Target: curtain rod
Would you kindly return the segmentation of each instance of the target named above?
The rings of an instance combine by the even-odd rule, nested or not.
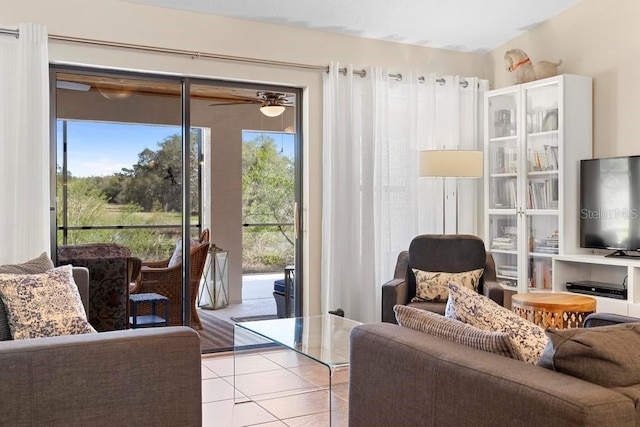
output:
[[[16,37],[16,39],[19,35],[19,31],[17,30],[4,28],[0,28],[0,34],[12,35]]]
[[[395,74],[389,74],[389,78],[393,78],[401,82],[403,78],[402,74],[397,73]],[[366,74],[366,70],[353,70],[353,74],[358,75],[361,77],[365,77],[367,73]],[[446,80],[442,78],[437,78],[435,81],[441,85],[446,85]],[[468,87],[468,81],[463,80],[458,83],[464,88]],[[347,73],[347,68],[339,68],[339,72],[344,75],[348,74]],[[417,78],[420,83],[425,83],[425,77],[421,76]]]
[[[204,58],[245,63],[266,65],[282,67],[324,71],[329,73],[329,67],[327,66],[306,64],[247,57],[234,56],[179,49],[174,49],[145,45],[118,42],[106,41],[68,36],[49,34],[48,37],[51,40],[74,43],[129,49],[140,50],[149,52],[164,53],[178,55],[189,56],[194,59]],[[0,28],[0,34],[14,35],[15,37],[19,37],[19,29]],[[362,77],[366,76],[366,70],[354,70],[353,73]],[[389,74],[389,78],[394,78],[401,81],[403,77],[402,74]],[[346,75],[348,68],[339,68],[339,72]],[[442,85],[446,83],[445,79],[440,78],[435,80]],[[466,81],[460,81],[460,85],[465,88],[469,85]],[[418,82],[424,83],[425,77],[419,77]]]
[[[244,57],[178,49],[128,43],[108,41],[51,34],[47,35],[50,40],[100,46],[139,50],[143,51],[188,56],[194,59],[204,58],[245,63],[266,65],[290,68],[294,68],[312,70],[328,71],[329,67],[327,66],[306,64],[282,61],[269,60],[257,58]],[[10,34],[19,37],[19,30],[0,28],[0,34]]]

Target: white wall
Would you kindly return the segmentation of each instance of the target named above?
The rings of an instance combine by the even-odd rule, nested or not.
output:
[[[50,1],[28,0],[0,0],[1,25],[14,25],[21,22],[39,23],[46,26],[51,34],[213,53],[321,65],[327,65],[331,60],[358,66],[376,65],[389,67],[393,71],[412,70],[488,78],[494,69],[485,56],[411,46],[327,33],[152,7],[111,0],[62,0]],[[303,237],[305,250],[304,271],[306,284],[304,308],[306,314],[317,314],[320,308],[320,290],[322,147],[322,72],[201,59],[165,54],[52,41],[49,50],[51,62],[77,64],[154,72],[279,84],[304,88],[304,168]]]
[[[533,61],[562,59],[563,63],[559,69],[560,73],[584,75],[593,77],[593,131],[593,157],[604,157],[640,154],[640,85],[635,81],[640,67],[640,2],[636,0],[582,0],[580,3],[529,32],[510,41],[488,55],[488,65],[493,68],[494,89],[511,85],[514,77],[505,69],[503,56],[506,51],[513,48],[523,49]]]

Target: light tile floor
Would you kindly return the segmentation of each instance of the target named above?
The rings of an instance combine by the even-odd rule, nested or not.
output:
[[[231,317],[238,317],[256,315],[263,315],[276,314],[276,304],[273,295],[273,283],[276,280],[285,278],[283,273],[274,273],[270,274],[263,274],[243,275],[242,299],[242,303],[238,304],[231,304],[225,308],[216,310],[209,310],[209,313],[225,321],[232,323]]]
[[[203,426],[229,427],[242,426],[258,426],[262,427],[281,426],[303,427],[308,426],[330,426],[329,395],[331,395],[331,426],[347,426],[348,394],[348,368],[337,370],[331,380],[331,394],[328,390],[329,380],[329,372],[327,368],[290,350],[282,349],[275,349],[246,354],[236,357],[236,375],[234,383],[234,359],[232,353],[202,355],[202,376]],[[234,403],[234,384],[236,393],[236,401],[245,403]]]
[[[329,426],[329,372],[327,368],[291,350],[277,349],[258,352],[237,357],[237,373],[235,385],[239,401],[250,400],[244,403],[234,403],[234,388],[233,353],[222,353],[203,355],[202,366],[203,426],[229,427],[244,426],[274,427],[279,426],[304,427]],[[243,303],[231,305],[224,309],[210,312],[225,321],[234,316],[269,314],[275,313],[275,303],[272,294],[274,280],[282,278],[282,274],[267,275],[252,275],[243,277]],[[331,426],[347,426],[348,394],[348,367],[335,371],[331,381],[332,416]]]

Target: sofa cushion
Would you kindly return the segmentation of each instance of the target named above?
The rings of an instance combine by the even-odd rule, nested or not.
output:
[[[439,314],[444,315],[445,313],[446,302],[409,302],[406,306],[422,310],[428,311]]]
[[[0,274],[34,274],[43,273],[54,268],[54,264],[45,251],[40,256],[21,264],[7,265],[0,266]]]
[[[439,302],[446,303],[448,296],[448,283],[453,282],[461,285],[469,289],[477,291],[481,275],[482,276],[484,269],[479,269],[455,273],[441,272],[434,272],[424,271],[412,268],[416,281],[416,296],[412,298],[412,302],[425,301]]]
[[[626,323],[624,324],[587,328],[577,328],[560,330],[550,329],[546,331],[549,341],[537,365],[582,379],[606,387],[625,387],[640,384],[640,323]]]
[[[0,298],[0,341],[4,341],[12,339],[8,321],[6,309]]]
[[[510,311],[491,300],[476,292],[454,283],[449,283],[449,298],[446,305],[445,316],[464,322],[483,330],[507,333],[511,339],[516,358],[531,364],[536,364],[542,353],[548,340],[542,328]]]
[[[0,274],[34,274],[41,273],[53,269],[54,267],[53,263],[45,251],[40,256],[21,264],[7,265],[0,266]],[[5,306],[0,298],[0,341],[8,340],[12,339],[10,330]]]
[[[14,339],[23,339],[62,335],[69,335],[96,332],[88,322],[77,287],[73,279],[71,266],[67,265],[39,274],[0,274],[0,297],[5,305],[10,329]]]
[[[514,353],[509,335],[503,332],[495,332],[482,330],[468,324],[438,314],[409,307],[402,305],[395,305],[394,310],[398,324],[402,326],[462,344],[466,346],[511,358],[515,358]]]

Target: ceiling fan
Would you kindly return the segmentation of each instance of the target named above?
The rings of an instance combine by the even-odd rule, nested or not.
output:
[[[56,85],[58,89],[65,89],[75,91],[96,91],[108,99],[124,99],[129,97],[133,94],[169,96],[177,97],[181,95],[180,86],[173,83],[164,83],[143,81],[136,79],[131,79],[99,76],[79,75],[67,73],[57,73]],[[209,106],[260,104],[260,110],[266,117],[278,117],[283,113],[286,107],[294,106],[295,100],[295,95],[290,93],[266,91],[261,90],[256,92],[250,89],[197,85],[191,88],[190,96],[194,99],[200,99],[209,100],[215,102]]]
[[[262,101],[262,105],[259,110],[266,116],[271,117],[276,117],[282,114],[285,110],[285,106],[292,106],[293,102],[287,98],[287,94],[270,92],[259,91],[257,94],[258,98]]]
[[[219,102],[209,105],[213,106],[255,104],[261,104],[260,110],[265,116],[272,117],[276,117],[282,114],[286,107],[290,107],[294,106],[295,95],[286,93],[263,91],[257,91],[255,99],[254,97],[238,98],[230,102],[226,102],[222,98]]]
[[[56,79],[56,89],[63,89],[75,91],[87,92],[91,90],[95,90],[107,99],[125,99],[131,96],[134,92],[136,88],[124,86],[120,84],[115,85],[111,83],[107,84],[97,84],[94,82],[89,83],[88,81],[82,82],[70,80],[66,80]]]

